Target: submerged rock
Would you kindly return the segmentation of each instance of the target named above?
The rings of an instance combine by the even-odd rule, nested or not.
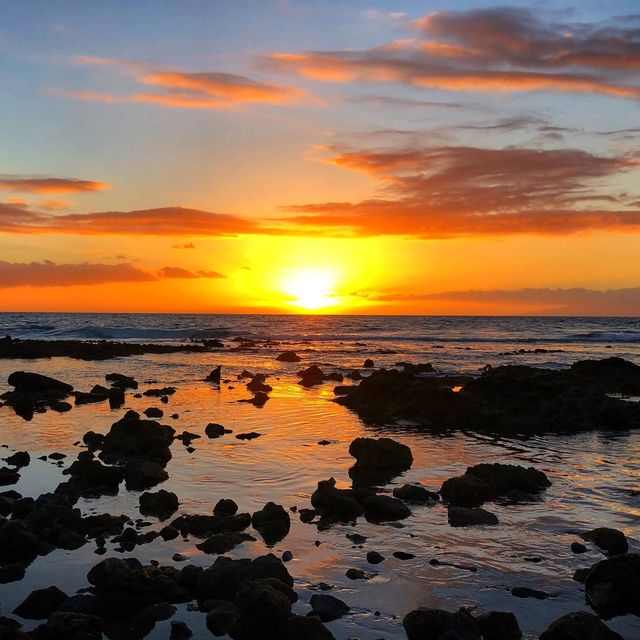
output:
[[[448,510],[448,522],[453,527],[461,527],[479,525],[495,525],[499,524],[498,518],[493,514],[479,507],[474,508],[462,507],[453,505],[449,505]]]

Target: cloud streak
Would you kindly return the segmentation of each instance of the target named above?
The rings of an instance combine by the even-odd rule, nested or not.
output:
[[[26,193],[49,194],[60,194],[83,193],[101,191],[107,189],[111,186],[107,183],[99,181],[50,177],[36,177],[9,175],[0,175],[0,191],[6,191]]]
[[[514,92],[523,91],[540,91],[593,93],[617,98],[640,99],[640,30],[627,20],[606,24],[596,23],[584,24],[544,21],[531,11],[522,8],[500,7],[462,12],[435,12],[415,21],[413,37],[369,49],[297,52],[276,52],[262,58],[265,66],[309,78],[329,82],[401,83],[423,88],[453,91]]]
[[[15,263],[0,260],[0,289],[23,287],[63,287],[83,285],[96,285],[112,283],[135,282],[146,282],[169,279],[226,278],[221,273],[207,271],[199,271],[195,273],[179,267],[165,267],[155,272],[146,271],[127,263],[113,264],[93,263],[61,264],[46,260],[41,262]]]

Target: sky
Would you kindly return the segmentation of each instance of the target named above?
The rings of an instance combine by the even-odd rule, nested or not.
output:
[[[520,1],[500,5],[478,0],[153,0],[94,2],[83,0],[0,0],[0,75],[5,81],[0,110],[0,310],[121,312],[640,315],[640,13],[636,0]]]

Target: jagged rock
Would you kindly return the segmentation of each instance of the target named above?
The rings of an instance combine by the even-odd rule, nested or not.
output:
[[[549,626],[540,636],[540,640],[623,640],[622,636],[613,631],[596,616],[583,610],[566,614],[553,622]]]
[[[495,525],[499,524],[498,518],[493,514],[479,507],[474,508],[462,507],[453,505],[449,505],[448,510],[448,522],[453,527],[461,527],[479,525]]]
[[[311,501],[312,505],[326,516],[340,520],[348,521],[353,520],[364,514],[364,509],[354,497],[353,491],[339,489],[335,488],[336,482],[333,477],[328,480],[318,482],[317,490],[312,494]]]
[[[221,365],[219,365],[214,369],[205,377],[205,381],[214,383],[219,384],[221,380]]]

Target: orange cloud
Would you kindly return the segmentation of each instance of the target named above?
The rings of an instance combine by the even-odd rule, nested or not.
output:
[[[165,267],[154,273],[140,269],[127,263],[114,264],[90,263],[68,264],[58,264],[48,260],[41,262],[19,263],[12,263],[0,260],[0,288],[31,287],[62,287],[82,285],[95,285],[122,282],[145,282],[165,279],[226,278],[223,274],[210,271],[201,271],[194,273],[179,267]]]
[[[543,22],[528,10],[509,7],[461,12],[435,12],[415,22],[414,27],[419,37],[363,50],[315,51],[301,53],[279,52],[266,56],[263,61],[266,66],[314,79],[332,82],[366,81],[403,83],[426,88],[459,91],[526,91],[537,90],[594,93],[629,99],[640,99],[640,30],[622,22],[604,26],[596,23],[575,25],[562,23]]]
[[[10,191],[30,193],[49,194],[60,194],[94,192],[104,190],[111,186],[107,183],[88,180],[72,179],[49,177],[28,177],[22,176],[0,175],[0,191]]]
[[[69,207],[70,203],[65,200],[55,200],[51,199],[49,200],[45,200],[40,203],[41,207],[45,209],[50,210],[64,209]]]
[[[306,98],[306,94],[301,90],[291,86],[277,85],[259,81],[240,75],[221,72],[186,72],[178,70],[157,68],[151,65],[135,61],[97,58],[89,56],[76,56],[73,61],[82,64],[88,64],[118,69],[134,79],[141,86],[154,86],[162,88],[159,92],[140,91],[128,94],[102,93],[89,90],[73,91],[56,90],[56,93],[79,100],[103,102],[108,104],[131,103],[148,103],[177,108],[202,109],[221,109],[249,103],[286,104],[297,102]]]

